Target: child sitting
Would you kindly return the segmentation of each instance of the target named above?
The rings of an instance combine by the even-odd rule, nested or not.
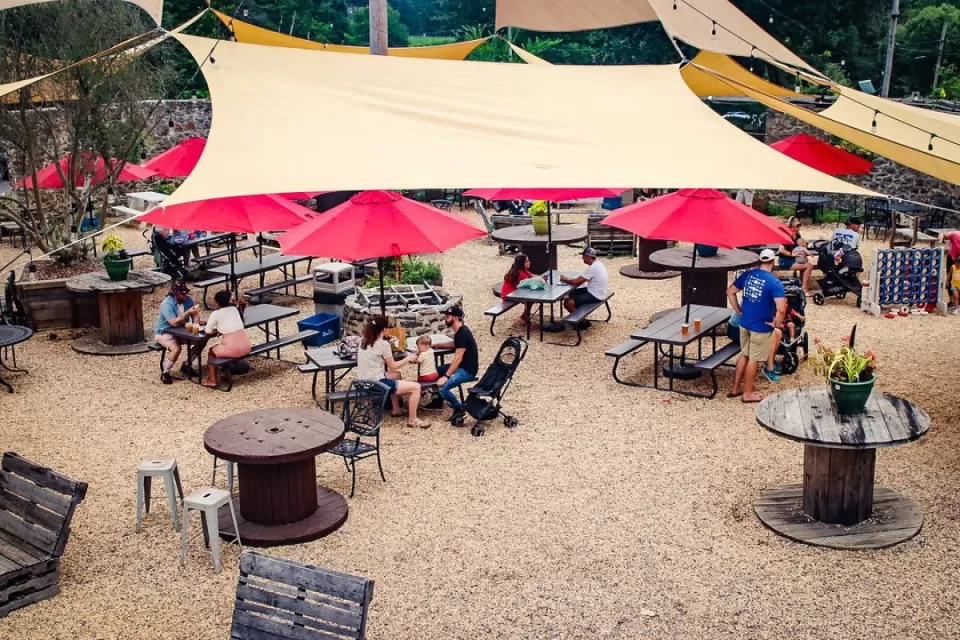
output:
[[[789,338],[791,344],[796,338],[796,334],[798,327],[802,327],[805,322],[805,316],[800,314],[796,309],[788,307],[786,315],[786,325],[788,330]]]
[[[417,338],[416,342],[418,351],[418,382],[435,382],[440,377],[436,367],[434,352],[432,348],[432,338],[428,335],[422,335]]]
[[[806,264],[808,256],[812,254],[808,249],[808,244],[806,240],[798,237],[796,246],[793,249],[791,253],[795,260],[795,264]]]

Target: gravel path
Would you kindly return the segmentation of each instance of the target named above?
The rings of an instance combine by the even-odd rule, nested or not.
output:
[[[810,333],[837,342],[859,321],[858,342],[879,352],[883,366],[877,387],[919,403],[934,418],[930,435],[917,443],[878,452],[878,482],[905,492],[921,504],[926,520],[920,536],[893,549],[867,552],[826,551],[789,542],[764,529],[752,512],[751,502],[763,487],[801,479],[802,447],[761,430],[750,407],[723,397],[709,401],[616,385],[603,352],[656,312],[679,303],[679,281],[631,281],[618,276],[626,258],[607,261],[615,296],[611,324],[596,323],[576,350],[533,342],[505,405],[522,423],[514,432],[493,423],[483,439],[439,423],[424,432],[390,419],[383,436],[386,485],[380,481],[372,461],[359,467],[358,487],[346,525],[327,539],[268,552],[374,578],[376,589],[368,629],[370,638],[503,638],[906,639],[955,637],[960,624],[960,497],[960,441],[957,402],[949,392],[960,319],[941,316],[873,320],[856,310],[850,300],[808,307]],[[0,619],[0,639],[193,639],[227,637],[237,576],[237,549],[226,548],[223,573],[215,576],[198,540],[197,521],[187,567],[178,567],[178,542],[162,498],[135,535],[135,469],[141,456],[176,456],[187,492],[209,485],[212,461],[202,448],[202,434],[214,421],[237,412],[264,406],[310,407],[309,379],[289,365],[258,360],[229,394],[211,392],[182,381],[168,387],[158,383],[154,354],[116,358],[83,357],[69,349],[67,331],[39,334],[17,353],[30,375],[10,376],[18,393],[1,395],[0,445],[90,484],[87,500],[79,507],[63,564],[62,595]],[[465,294],[465,307],[486,364],[514,318],[501,318],[500,338],[490,338],[482,311],[494,302],[489,289],[509,267],[493,246],[480,239],[442,256],[445,284]],[[320,457],[317,482],[348,494],[350,481],[339,459]],[[781,387],[817,384],[811,368],[805,365]],[[561,269],[576,269],[580,259],[570,247],[560,247]],[[145,303],[151,323],[163,291]],[[305,300],[279,299],[309,312],[313,306]],[[135,229],[122,231],[131,246],[139,246]],[[15,254],[6,244],[0,248],[0,263]],[[721,385],[729,389],[733,374],[722,372]],[[640,372],[648,356],[631,363]]]

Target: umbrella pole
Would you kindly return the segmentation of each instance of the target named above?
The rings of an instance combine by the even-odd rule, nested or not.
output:
[[[258,255],[261,266],[263,262],[263,250],[264,246],[263,243],[264,239],[262,233],[263,232],[259,232],[257,237],[258,245]]]
[[[380,289],[380,299],[381,315],[386,316],[385,286],[384,283],[384,264],[382,258],[378,258],[379,287]]]
[[[232,294],[235,298],[239,298],[238,288],[236,279],[235,270],[236,244],[236,235],[231,233],[230,240],[230,286]]]
[[[691,267],[691,273],[690,277],[691,285],[687,287],[687,295],[686,316],[685,323],[689,325],[692,300],[692,296],[696,289],[692,284],[694,278],[697,255],[696,243],[693,248]]]
[[[552,216],[550,201],[546,203],[547,208],[548,230],[548,240],[546,250],[548,257],[548,263],[550,267],[548,274],[549,285],[552,287],[554,283],[553,280],[553,265],[551,260],[552,240],[552,224],[551,220]]]

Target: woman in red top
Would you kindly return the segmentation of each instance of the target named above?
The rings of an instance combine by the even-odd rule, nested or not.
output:
[[[510,269],[505,275],[501,291],[501,299],[506,300],[507,295],[517,290],[518,286],[521,281],[534,276],[530,271],[530,262],[528,257],[522,253],[518,253],[515,257],[514,261]],[[531,307],[531,303],[524,303],[525,309],[520,319],[524,322],[528,322]]]

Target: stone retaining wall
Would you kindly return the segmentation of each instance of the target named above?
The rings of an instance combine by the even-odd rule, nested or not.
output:
[[[450,334],[444,322],[443,310],[452,306],[462,307],[462,296],[449,293],[438,287],[433,288],[446,301],[442,304],[417,306],[406,311],[387,309],[387,315],[390,327],[403,327],[408,337],[436,334]],[[368,308],[359,302],[357,296],[351,296],[346,299],[343,317],[343,335],[362,336],[365,323],[372,317],[380,314],[379,307]]]

